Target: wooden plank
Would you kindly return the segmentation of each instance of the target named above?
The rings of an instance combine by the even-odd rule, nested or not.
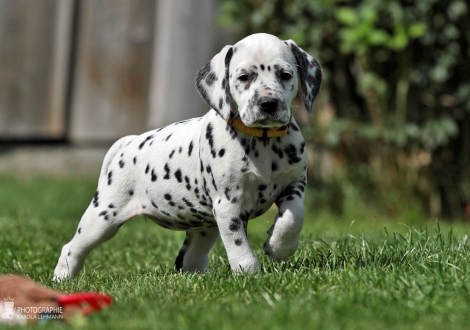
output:
[[[216,21],[218,10],[218,0],[158,0],[157,17],[155,24],[155,50],[153,55],[152,74],[151,79],[150,108],[148,124],[150,128],[160,127],[180,120],[199,116],[205,114],[210,108],[201,98],[197,92],[195,85],[195,78],[197,71],[201,68],[217,53],[221,50],[225,43],[226,38],[223,31],[217,26]]]
[[[70,41],[70,31],[73,12],[73,2],[69,0],[47,0],[39,1],[17,0],[1,0],[0,6],[0,138],[6,139],[61,138],[65,135],[65,98],[67,86],[66,82]]]
[[[109,142],[125,135],[139,133],[145,130],[148,108],[148,88],[151,59],[155,0],[84,0],[80,2],[79,20],[78,52],[72,100],[71,125],[71,141],[82,143],[93,141]]]

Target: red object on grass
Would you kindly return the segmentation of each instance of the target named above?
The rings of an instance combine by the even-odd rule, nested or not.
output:
[[[91,312],[98,312],[112,304],[112,298],[106,294],[91,292],[84,292],[82,293],[78,293],[59,295],[58,300],[59,304],[64,308],[69,307],[77,307],[81,308],[83,315],[87,315]]]

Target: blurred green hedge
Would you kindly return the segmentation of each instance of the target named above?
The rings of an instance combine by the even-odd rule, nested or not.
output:
[[[456,218],[470,215],[470,4],[463,0],[442,1],[434,0],[402,1],[363,0],[351,1],[325,0],[221,0],[220,24],[232,31],[238,39],[253,33],[262,32],[274,34],[283,39],[293,39],[301,47],[319,60],[324,70],[324,79],[320,98],[314,105],[314,119],[303,128],[307,139],[311,141],[314,149],[313,159],[328,157],[332,175],[315,163],[310,179],[314,186],[331,190],[331,199],[340,200],[337,196],[345,182],[361,189],[361,193],[378,207],[394,212],[400,212],[411,204],[419,202],[433,217],[442,215]],[[342,210],[336,201],[332,209]]]

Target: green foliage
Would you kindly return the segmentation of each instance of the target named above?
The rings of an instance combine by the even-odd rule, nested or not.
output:
[[[351,1],[329,0],[241,0],[221,0],[222,9],[220,19],[222,25],[233,30],[239,38],[252,33],[265,32],[277,35],[283,39],[293,39],[305,50],[319,59],[325,74],[316,113],[320,117],[325,108],[334,114],[328,122],[313,121],[308,138],[323,148],[343,155],[351,166],[350,179],[354,181],[361,177],[354,168],[367,163],[369,177],[392,177],[390,189],[407,189],[405,195],[414,194],[425,201],[426,208],[433,214],[445,214],[457,217],[462,215],[462,206],[470,205],[469,181],[464,174],[470,171],[470,145],[466,142],[470,137],[464,131],[470,129],[470,49],[470,4],[462,0],[383,1],[379,0],[357,0]],[[418,167],[398,165],[398,154],[405,155],[409,164],[418,153],[428,153],[430,161]],[[439,204],[432,202],[437,195],[441,196]],[[377,197],[377,188],[372,192]],[[424,186],[420,182],[427,181]]]
[[[336,14],[337,21],[344,26],[339,31],[342,52],[346,54],[353,53],[351,54],[365,55],[371,47],[379,46],[385,49],[396,51],[403,50],[409,43],[410,39],[415,39],[421,37],[424,33],[426,29],[425,23],[417,22],[407,22],[405,19],[404,11],[398,2],[387,2],[375,0],[373,1],[366,1],[362,3],[355,8],[347,7],[339,8]],[[389,12],[393,27],[393,30],[388,31],[387,29],[381,27],[379,13],[382,12]]]
[[[166,230],[142,218],[135,219],[122,227],[115,238],[95,249],[87,259],[84,270],[79,277],[54,284],[51,279],[61,246],[69,240],[75,232],[78,221],[94,194],[96,180],[19,178],[0,176],[0,252],[0,274],[17,273],[27,276],[42,284],[64,292],[99,291],[111,294],[115,303],[108,309],[98,314],[92,314],[83,320],[76,320],[70,325],[54,321],[27,327],[36,329],[241,329],[433,329],[438,328],[467,329],[470,310],[469,263],[468,225],[454,223],[454,228],[432,222],[415,223],[415,228],[405,218],[387,220],[380,216],[376,219],[369,219],[366,212],[346,210],[346,215],[340,218],[308,213],[298,252],[288,261],[280,264],[270,262],[260,251],[275,213],[249,222],[250,241],[264,266],[259,274],[235,276],[230,272],[224,249],[219,239],[210,255],[211,272],[203,275],[180,274],[172,270],[173,261],[184,237],[183,233]]]

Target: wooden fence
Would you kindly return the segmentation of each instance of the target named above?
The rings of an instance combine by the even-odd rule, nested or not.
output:
[[[135,134],[179,120],[200,115],[207,111],[208,107],[200,98],[194,86],[195,73],[225,44],[226,37],[216,27],[217,4],[215,0],[0,0],[0,140],[67,139],[76,143],[103,142],[107,143],[127,134]]]

